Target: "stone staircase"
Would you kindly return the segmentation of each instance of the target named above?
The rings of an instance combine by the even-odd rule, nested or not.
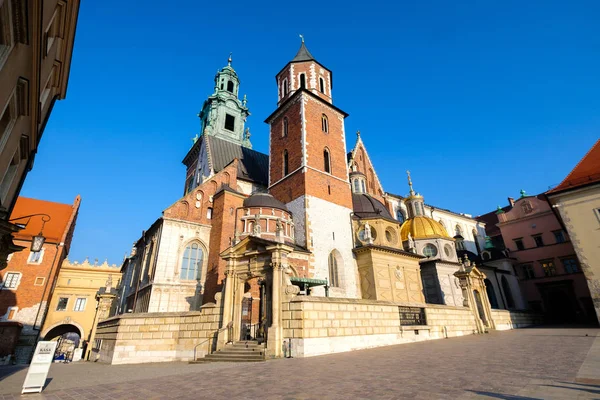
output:
[[[232,344],[228,344],[222,349],[214,353],[207,355],[203,358],[190,363],[216,362],[260,362],[265,361],[265,344],[260,344],[256,341],[240,341]]]

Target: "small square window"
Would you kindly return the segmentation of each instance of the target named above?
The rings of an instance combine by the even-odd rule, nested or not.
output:
[[[540,261],[541,264],[544,271],[545,276],[555,276],[556,274],[556,268],[553,261],[551,260],[548,260],[544,261]]]
[[[86,298],[77,298],[76,301],[75,308],[74,306],[74,311],[84,311],[85,309],[86,304],[87,300]]]
[[[515,244],[517,248],[517,250],[524,250],[525,248],[523,243],[522,238],[518,238],[520,239],[514,239]]]
[[[213,210],[214,209],[209,207],[208,209],[207,207],[207,219],[212,219]]]
[[[67,308],[68,302],[68,298],[66,297],[60,297],[57,304],[56,311],[65,311]]]
[[[544,244],[543,240],[542,235],[535,235],[537,236],[533,236],[533,238],[537,247],[541,247],[545,245]]]
[[[230,131],[234,131],[235,127],[235,117],[229,114],[226,114],[225,118],[225,122],[224,127],[225,129]]]
[[[45,282],[45,278],[43,277],[36,277],[35,281],[34,282],[34,286],[43,286],[44,282]]]
[[[579,268],[577,260],[574,258],[564,258],[566,259],[562,259],[562,262],[564,267],[565,273],[570,274],[579,272]]]
[[[521,274],[524,280],[531,279],[535,278],[535,272],[533,268],[533,265],[529,264],[523,264],[520,266]]]
[[[566,240],[564,234],[562,230],[556,230],[558,231],[553,231],[556,241],[556,243],[564,243]]]

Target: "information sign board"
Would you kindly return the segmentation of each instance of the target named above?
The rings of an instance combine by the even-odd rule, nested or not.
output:
[[[45,384],[50,366],[52,363],[57,345],[57,341],[40,341],[37,345],[23,385],[22,393],[38,393],[42,391]]]

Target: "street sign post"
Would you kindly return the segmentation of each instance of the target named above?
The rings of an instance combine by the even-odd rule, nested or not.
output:
[[[57,341],[40,341],[37,345],[34,355],[26,376],[23,386],[22,393],[39,393],[43,390],[50,366],[52,363],[54,355],[57,345]]]

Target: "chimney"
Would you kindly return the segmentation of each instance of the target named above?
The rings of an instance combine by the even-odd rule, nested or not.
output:
[[[508,197],[508,201],[511,207],[514,206],[515,202],[514,198],[510,197]]]

